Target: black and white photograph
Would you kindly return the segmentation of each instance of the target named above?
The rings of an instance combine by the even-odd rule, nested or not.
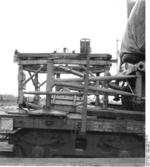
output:
[[[148,134],[147,126],[148,118],[146,100],[148,93],[148,75],[146,78],[146,70],[148,65],[146,62],[146,37],[145,32],[147,20],[145,17],[147,13],[145,9],[147,4],[146,0],[0,0],[0,166],[141,166],[150,166],[150,138]]]

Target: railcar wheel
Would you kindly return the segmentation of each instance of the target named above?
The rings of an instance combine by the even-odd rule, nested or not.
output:
[[[22,147],[18,145],[15,145],[13,149],[13,153],[15,157],[25,157],[25,155]]]

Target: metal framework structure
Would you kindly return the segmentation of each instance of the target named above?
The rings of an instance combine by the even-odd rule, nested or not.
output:
[[[134,65],[126,64],[122,66],[122,72],[115,76],[111,76],[109,71],[111,66],[115,61],[110,54],[95,54],[91,53],[90,42],[89,38],[80,40],[80,53],[66,53],[66,49],[61,53],[25,53],[15,52],[15,62],[17,62],[19,67],[18,78],[18,98],[19,110],[14,114],[13,112],[1,117],[13,118],[13,124],[14,136],[10,138],[14,145],[14,150],[16,156],[33,157],[77,156],[94,157],[108,157],[129,156],[133,157],[138,156],[140,157],[144,155],[144,140],[145,112],[136,111],[129,109],[129,104],[143,111],[143,106],[145,99],[145,93],[144,74],[145,70],[144,61]],[[122,99],[122,105],[116,105],[110,104],[109,97],[114,96],[116,101]],[[28,83],[32,83],[34,90],[27,90]],[[93,102],[89,102],[89,98],[91,95],[95,97]],[[67,78],[62,78],[64,74],[70,76]],[[45,77],[45,81],[40,79]],[[44,99],[44,104],[40,102]],[[128,111],[124,108],[128,107]],[[34,97],[31,100],[30,96]]]

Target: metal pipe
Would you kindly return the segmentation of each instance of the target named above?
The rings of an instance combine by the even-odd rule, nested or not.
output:
[[[117,75],[119,76],[115,75],[117,76],[105,76],[93,77],[89,77],[89,81],[104,81],[119,80],[126,80],[127,79],[136,78],[136,75]],[[55,82],[68,82],[75,81],[79,81],[83,82],[84,79],[82,78],[69,78],[67,79],[55,79]]]
[[[137,96],[134,94],[123,91],[115,90],[111,89],[99,88],[92,86],[88,86],[88,91],[95,91],[93,92],[97,91],[101,94],[106,93],[112,95],[116,95],[117,94],[127,96]],[[71,84],[63,82],[58,82],[60,83],[55,83],[55,85],[67,87],[71,88],[75,90],[82,90],[83,91],[84,90],[84,86],[83,85]]]

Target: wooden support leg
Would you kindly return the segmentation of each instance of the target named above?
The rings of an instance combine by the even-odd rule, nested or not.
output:
[[[103,101],[103,107],[102,105],[103,109],[107,109],[108,103],[108,94],[105,94],[104,92]],[[109,76],[109,67],[106,67],[104,74],[104,76]],[[108,84],[106,80],[105,84],[105,88],[108,88]]]
[[[95,104],[96,102],[96,106],[100,105],[100,101],[99,94],[97,91],[96,99]],[[96,81],[96,85],[98,88],[99,84],[99,81]],[[100,73],[96,73],[96,77],[97,75],[99,78]]]
[[[54,84],[54,71],[53,73],[54,69],[54,66],[52,61],[49,61],[47,65],[47,77],[46,88],[46,92],[52,91],[52,88]],[[50,109],[51,105],[51,95],[46,95],[46,108],[49,109]]]
[[[90,57],[90,53],[89,55],[90,51],[90,42],[89,40],[85,42],[84,40],[85,47],[84,50],[85,48],[85,53],[87,58],[86,65],[86,72],[84,84],[84,101],[82,115],[81,129],[81,133],[84,134],[86,134],[87,126],[86,128],[87,124],[86,126],[87,122],[87,108],[88,92],[88,87],[89,77],[89,73]]]
[[[35,91],[39,91],[40,88],[38,86],[39,83],[38,78],[38,74],[36,74],[34,80]],[[34,103],[37,104],[39,103],[40,97],[39,95],[35,95],[34,98]]]
[[[19,70],[18,75],[18,103],[19,107],[21,107],[23,103],[24,97],[23,93],[23,89],[24,87],[23,82],[25,79],[25,75],[23,71],[23,66],[21,65],[19,65],[19,69],[17,70]]]
[[[78,149],[86,150],[87,146],[87,137],[86,133],[87,129],[87,106],[88,90],[89,75],[89,71],[90,57],[90,40],[87,40],[85,39],[80,41],[81,42],[80,46],[81,44],[81,53],[85,54],[86,58],[87,56],[86,65],[86,73],[84,81],[84,101],[82,114],[81,125],[81,129],[80,134],[76,139],[75,147]]]

